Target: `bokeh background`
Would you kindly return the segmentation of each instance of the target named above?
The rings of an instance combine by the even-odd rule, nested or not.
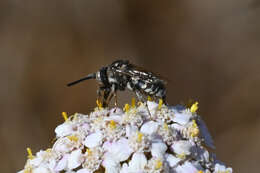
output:
[[[54,130],[57,125],[62,122],[61,112],[65,111],[71,114],[75,112],[89,113],[95,106],[97,82],[89,81],[68,89],[66,84],[96,70],[118,58],[128,59],[132,62],[168,78],[168,102],[173,105],[193,99],[199,101],[200,113],[207,124],[215,140],[217,157],[234,168],[235,172],[244,173],[259,173],[260,137],[260,118],[259,114],[260,84],[260,19],[260,3],[256,0],[206,0],[186,1],[166,0],[162,1],[138,0],[57,0],[28,0],[24,1],[14,0],[0,0],[0,106],[1,110],[0,129],[0,162],[1,172],[8,173],[15,172],[23,168],[26,158],[26,147],[31,147],[34,152],[51,146],[51,141],[54,137]],[[130,93],[119,93],[121,102],[130,101]]]

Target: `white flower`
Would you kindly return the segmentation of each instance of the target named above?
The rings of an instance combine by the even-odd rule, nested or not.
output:
[[[74,151],[69,155],[68,160],[68,169],[72,170],[72,169],[76,168],[81,165],[81,164],[83,161],[83,156],[81,152],[81,150],[76,150]]]
[[[176,171],[176,173],[198,173],[199,170],[190,162],[188,161],[187,160],[184,164],[177,166]]]
[[[28,148],[28,158],[24,170],[19,171],[19,173],[55,173],[59,172],[70,173],[85,173],[102,172],[104,167],[106,173],[198,173],[202,171],[205,173],[232,173],[232,169],[225,166],[220,162],[216,160],[215,156],[209,153],[203,144],[205,144],[210,147],[214,147],[212,139],[205,124],[197,114],[184,107],[171,107],[153,102],[148,100],[147,105],[143,103],[136,105],[132,101],[132,105],[126,104],[124,110],[117,108],[110,109],[101,107],[95,108],[94,112],[90,113],[90,116],[77,113],[69,117],[65,117],[66,121],[55,129],[57,140],[52,148],[42,151],[42,150],[33,155],[32,151]]]
[[[173,119],[173,121],[181,125],[184,125],[188,123],[189,122],[192,115],[191,113],[175,113]]]
[[[137,133],[138,129],[138,127],[133,125],[132,126],[130,125],[126,125],[126,137],[129,137]]]
[[[139,172],[143,170],[144,170],[144,168],[147,164],[147,160],[144,154],[145,153],[134,153],[130,162],[129,161],[129,165],[128,168],[129,172]]]
[[[105,153],[104,160],[108,158],[108,157],[113,159],[117,162],[119,162],[127,160],[132,153],[133,151],[131,147],[129,146],[128,141],[126,138],[122,138],[116,142],[111,143],[107,142],[105,143],[103,147],[107,152]]]
[[[153,121],[149,121],[149,122],[144,123],[142,126],[140,131],[145,134],[150,135],[154,133],[158,130],[159,123]]]
[[[106,171],[106,173],[118,173],[120,169],[120,165],[119,162],[112,157],[108,157],[110,156],[108,154],[107,157],[105,156],[106,157],[102,163],[103,167],[105,167]]]
[[[61,171],[66,169],[68,164],[68,160],[69,154],[64,155],[61,159],[62,160],[59,160],[54,170],[57,171]]]
[[[51,171],[47,168],[43,167],[39,167],[34,169],[33,169],[32,173],[51,173]]]
[[[232,168],[226,168],[225,166],[218,163],[215,165],[214,173],[232,173],[233,169],[232,171]]]
[[[55,132],[57,137],[63,137],[69,135],[70,135],[74,132],[73,128],[74,130],[74,124],[70,121],[66,122],[64,122],[64,123],[56,127]]]
[[[89,148],[92,148],[97,146],[101,144],[103,137],[102,133],[101,132],[97,132],[92,134],[89,135],[89,137],[88,135],[84,141],[84,145]]]
[[[178,155],[189,155],[191,153],[191,149],[192,145],[189,141],[181,140],[179,141],[177,141],[173,143],[171,147],[174,153],[176,153]]]
[[[91,173],[88,169],[84,168],[83,168],[79,170],[78,169],[77,173]]]
[[[151,153],[153,157],[159,158],[163,158],[164,154],[167,149],[167,145],[162,142],[155,142],[157,143],[152,143]]]
[[[166,154],[166,160],[169,164],[170,167],[173,167],[177,165],[181,160],[182,159],[178,158],[171,154]]]
[[[63,138],[59,138],[55,143],[53,147],[54,152],[55,152],[59,154],[64,154],[69,152],[73,150],[73,148],[77,148],[79,147],[78,144],[66,137],[61,137]]]

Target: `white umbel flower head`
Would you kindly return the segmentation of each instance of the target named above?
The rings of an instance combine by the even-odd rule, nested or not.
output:
[[[190,109],[179,105],[175,107],[164,105],[161,99],[158,103],[151,101],[135,105],[135,101],[132,101],[132,105],[126,104],[124,109],[116,108],[109,109],[103,107],[99,104],[90,115],[77,114],[67,117],[66,113],[62,114],[65,120],[65,122],[57,127],[55,131],[57,139],[52,148],[40,151],[34,156],[29,148],[28,150],[28,159],[23,170],[17,173],[58,173],[58,172],[71,173],[153,173],[232,173],[232,168],[227,167],[215,158],[204,146],[204,144],[214,149],[213,141],[204,122],[196,113],[198,103],[194,104]]]

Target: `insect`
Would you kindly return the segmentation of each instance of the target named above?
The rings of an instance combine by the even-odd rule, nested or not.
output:
[[[99,87],[97,91],[98,99],[102,100],[101,102],[104,107],[108,106],[110,101],[114,96],[116,101],[115,104],[117,104],[117,91],[124,91],[126,88],[134,92],[139,100],[144,101],[149,96],[155,99],[162,99],[166,104],[166,90],[165,86],[166,82],[155,75],[154,73],[143,70],[136,66],[132,64],[127,60],[116,60],[111,64],[107,66],[103,67],[98,71],[96,73],[92,73],[76,81],[67,84],[67,86],[71,86],[83,81],[90,79],[95,79],[99,82]]]

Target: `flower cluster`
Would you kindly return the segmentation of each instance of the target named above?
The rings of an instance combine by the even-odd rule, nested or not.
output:
[[[232,169],[227,167],[222,163],[216,159],[215,155],[208,152],[207,147],[214,148],[213,141],[204,122],[196,112],[198,108],[198,103],[193,104],[189,109],[183,106],[166,106],[160,99],[159,103],[149,101],[146,103],[138,103],[138,107],[133,100],[131,105],[126,104],[123,110],[117,107],[110,109],[106,108],[102,108],[100,104],[90,115],[85,115],[77,113],[68,118],[66,112],[63,115],[65,122],[57,127],[55,131],[57,139],[52,148],[42,151],[37,152],[35,157],[28,148],[28,159],[23,170],[18,173],[100,173],[104,172],[109,173],[207,173],[232,173]]]

